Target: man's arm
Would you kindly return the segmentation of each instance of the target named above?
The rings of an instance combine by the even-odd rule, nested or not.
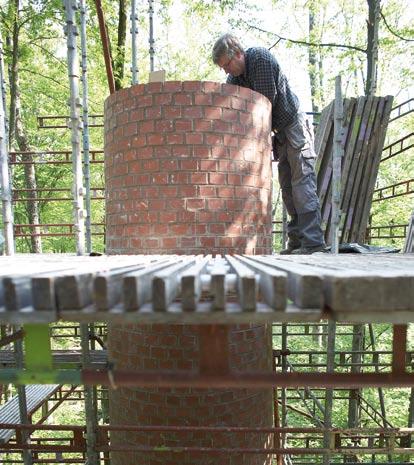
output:
[[[267,60],[263,59],[258,59],[254,64],[251,69],[251,74],[249,78],[252,84],[252,89],[260,93],[269,99],[272,105],[275,103],[277,95],[276,82],[276,76],[274,76],[274,70],[271,63]]]

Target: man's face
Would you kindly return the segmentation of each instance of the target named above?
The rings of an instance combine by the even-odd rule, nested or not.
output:
[[[225,71],[226,74],[230,74],[233,76],[239,76],[244,73],[245,67],[244,54],[238,52],[230,58],[226,55],[221,56],[217,63],[218,66]]]

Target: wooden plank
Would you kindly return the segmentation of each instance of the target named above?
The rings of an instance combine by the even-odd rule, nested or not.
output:
[[[410,218],[407,233],[405,240],[405,242],[403,252],[407,254],[408,253],[413,253],[414,251],[413,243],[414,231],[414,211],[413,211]]]
[[[268,304],[273,310],[283,310],[286,308],[287,300],[287,273],[283,271],[280,271],[256,261],[253,256],[244,256],[236,255],[235,257],[254,271],[260,277],[259,284],[259,289],[264,302]]]
[[[350,242],[350,236],[352,229],[356,200],[358,195],[359,185],[361,177],[361,168],[363,161],[363,149],[367,139],[367,132],[369,129],[367,125],[368,118],[371,111],[373,101],[373,97],[363,97],[359,99],[364,103],[365,103],[363,112],[359,121],[358,135],[353,154],[351,154],[352,158],[348,181],[346,188],[346,193],[345,198],[348,202],[345,207],[346,216],[343,231],[343,237],[346,242]]]
[[[342,231],[341,240],[343,243],[345,240],[345,227],[348,216],[349,206],[352,193],[353,182],[356,169],[355,159],[354,157],[358,141],[360,136],[362,117],[366,102],[365,98],[359,98],[354,101],[354,105],[349,126],[350,126],[344,153],[344,158],[341,193],[341,212],[342,210],[340,229]]]
[[[267,257],[251,257],[256,261],[283,272],[287,274],[287,296],[294,304],[300,308],[323,308],[324,303],[323,290],[323,282],[321,276],[321,270],[316,269],[299,263],[291,263],[278,257],[269,256]]]
[[[196,310],[197,304],[200,298],[202,289],[201,274],[205,269],[211,259],[211,255],[207,255],[207,256],[199,259],[197,263],[196,263],[181,275],[181,303],[183,311],[191,312]]]
[[[98,311],[107,311],[120,302],[122,294],[122,282],[126,274],[141,270],[148,266],[149,259],[147,261],[139,264],[129,265],[125,267],[118,267],[102,273],[100,273],[94,278],[93,287],[93,298],[95,306]],[[159,260],[155,257],[154,264],[165,263],[167,259]]]
[[[245,265],[230,255],[226,255],[225,257],[237,277],[237,293],[240,306],[243,312],[252,312],[256,310],[257,285],[256,280],[255,273]]]
[[[185,256],[182,262],[172,266],[155,274],[152,281],[152,307],[155,312],[164,312],[168,310],[168,306],[175,298],[179,294],[181,274],[188,268],[194,264],[196,260],[196,256]]]
[[[356,238],[358,226],[359,209],[362,208],[362,204],[366,195],[366,181],[370,174],[367,170],[368,161],[371,145],[370,145],[373,127],[375,123],[375,118],[379,102],[379,97],[368,97],[368,100],[371,100],[371,104],[370,111],[365,122],[365,134],[363,143],[359,155],[358,169],[354,181],[354,189],[351,201],[353,210],[352,213],[352,220],[350,223],[349,238],[349,242],[357,242],[357,238]]]
[[[220,257],[216,257],[213,264],[212,268],[210,272],[211,276],[210,285],[210,295],[212,296],[211,309],[213,311],[224,311],[226,303],[225,292],[225,277],[227,272],[226,263],[225,259]]]
[[[152,280],[154,275],[158,272],[166,268],[174,266],[177,262],[181,263],[183,259],[176,256],[168,256],[165,261],[151,265],[140,271],[126,274],[123,278],[122,291],[122,301],[124,310],[128,312],[132,312],[137,310],[147,302],[151,300],[152,292]]]
[[[378,129],[378,135],[376,139],[376,142],[372,150],[375,154],[374,163],[370,171],[371,176],[370,176],[365,199],[365,203],[362,210],[359,227],[359,233],[358,240],[362,240],[362,234],[365,238],[365,231],[367,226],[372,203],[373,193],[378,174],[379,167],[383,148],[386,136],[386,131],[387,129],[393,102],[393,97],[388,95],[385,99],[385,103],[380,125]]]

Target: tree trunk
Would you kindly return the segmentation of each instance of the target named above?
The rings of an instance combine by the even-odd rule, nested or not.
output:
[[[377,88],[377,78],[378,56],[378,38],[380,14],[380,0],[367,0],[368,6],[367,37],[367,75],[365,91],[365,95],[375,95]]]
[[[19,0],[14,0],[14,6],[13,31],[11,46],[12,52],[12,58],[10,74],[10,96],[11,100],[10,111],[10,137],[9,141],[10,147],[16,145],[19,151],[27,152],[31,150],[29,144],[24,128],[21,116],[20,86],[19,77],[19,41],[20,25],[19,25],[21,5]],[[29,224],[39,225],[39,208],[38,203],[35,199],[37,186],[35,168],[32,155],[26,153],[22,159],[26,162],[24,166],[25,187],[30,190],[27,197],[26,205],[27,217]],[[31,234],[31,253],[42,253],[41,237],[32,234],[39,233],[39,228],[30,228]]]
[[[309,71],[310,79],[311,96],[312,108],[312,112],[319,113],[320,109],[319,105],[322,92],[322,89],[320,85],[320,63],[318,60],[318,55],[316,51],[315,47],[310,46],[308,49]],[[315,27],[315,23],[317,15],[317,7],[314,2],[309,2],[309,41],[313,42],[314,31]]]
[[[114,63],[114,72],[115,86],[116,90],[122,89],[122,83],[124,76],[125,55],[126,33],[127,14],[126,13],[126,4],[125,0],[119,0],[118,32],[117,40],[117,44],[116,55]]]

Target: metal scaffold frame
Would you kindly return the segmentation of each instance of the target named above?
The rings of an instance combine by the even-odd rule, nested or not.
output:
[[[65,31],[67,39],[67,54],[68,72],[70,91],[70,117],[72,152],[73,174],[74,178],[73,191],[74,202],[73,200],[76,244],[76,250],[78,255],[83,255],[85,251],[85,235],[84,190],[83,183],[82,160],[80,143],[82,124],[80,116],[80,109],[82,106],[79,94],[79,62],[77,50],[77,39],[78,31],[76,19],[76,12],[78,8],[76,0],[64,0],[66,16],[66,27]]]
[[[6,88],[4,76],[3,55],[3,42],[0,30],[0,182],[1,180],[0,190],[5,238],[5,250],[7,255],[13,255],[14,253],[13,215],[12,205],[11,184],[8,157],[8,150],[6,108]]]

